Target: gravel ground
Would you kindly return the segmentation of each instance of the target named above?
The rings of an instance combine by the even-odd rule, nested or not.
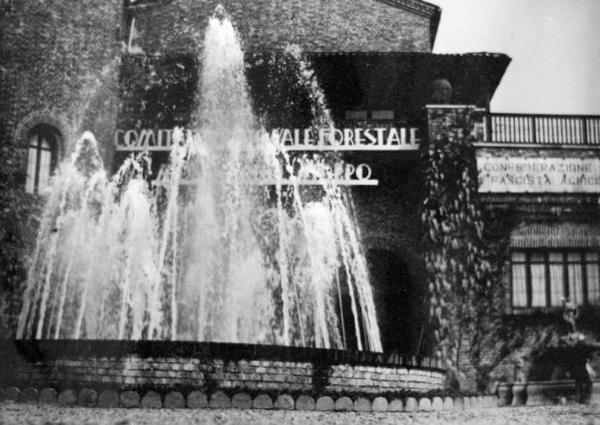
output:
[[[570,406],[503,408],[462,411],[377,414],[373,413],[308,412],[290,411],[232,410],[191,410],[105,409],[52,407],[29,404],[0,403],[0,425],[25,424],[30,425],[167,425],[200,424],[229,425],[280,425],[287,424],[302,425],[315,424],[348,425],[403,424],[426,425],[444,424],[477,425],[560,425],[565,424],[600,425],[600,406]]]

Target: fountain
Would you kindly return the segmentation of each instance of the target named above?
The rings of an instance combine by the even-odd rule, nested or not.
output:
[[[221,8],[209,21],[204,43],[199,104],[193,133],[175,129],[169,163],[157,185],[148,185],[151,159],[147,153],[127,159],[113,177],[106,175],[93,134],[84,133],[70,158],[60,166],[51,186],[30,268],[17,333],[19,349],[35,367],[26,374],[28,383],[39,384],[113,387],[206,389],[257,388],[265,390],[351,392],[390,392],[410,389],[424,391],[442,387],[443,373],[425,361],[383,356],[372,291],[348,192],[334,183],[339,157],[290,154],[262,129],[252,111],[244,71],[243,51],[231,22]],[[315,125],[331,125],[327,115],[315,116]],[[97,367],[122,371],[108,379]],[[428,383],[411,387],[411,376],[418,376]],[[401,368],[407,364],[431,367],[429,371]],[[352,312],[352,323],[344,323],[344,308]],[[155,372],[164,368],[170,372],[164,376]],[[259,374],[274,375],[272,382]],[[347,346],[350,336],[357,346]],[[374,376],[363,380],[366,370]]]
[[[358,235],[347,205],[347,194],[324,178],[318,186],[300,190],[299,180],[282,185],[282,175],[300,164],[298,175],[314,174],[326,178],[326,162],[309,158],[299,161],[284,155],[259,127],[252,112],[244,74],[243,54],[231,22],[220,12],[211,19],[206,34],[196,135],[176,135],[165,184],[150,191],[145,187],[143,159],[126,161],[113,179],[105,176],[93,135],[85,133],[70,159],[61,166],[53,183],[30,272],[18,332],[19,338],[160,339],[255,343],[345,349],[338,315],[341,284],[350,296],[358,349],[382,350],[365,260],[360,248]],[[195,181],[182,190],[182,172]]]

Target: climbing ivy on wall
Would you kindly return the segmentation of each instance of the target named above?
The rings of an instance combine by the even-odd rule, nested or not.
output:
[[[246,54],[246,71],[254,109],[262,125],[268,129],[277,128],[305,128],[310,127],[312,120],[324,113],[319,108],[321,104],[315,99],[311,98],[311,91],[310,84],[315,82],[316,78],[310,69],[305,68],[300,52],[289,49],[285,51],[257,52]],[[311,74],[303,76],[303,71]]]
[[[69,145],[85,130],[94,130],[99,140],[111,143],[117,102],[114,90],[114,70],[118,68],[119,50],[115,30],[118,26],[122,2],[118,0],[95,1],[87,0],[41,1],[33,0],[0,2],[0,165],[0,273],[0,338],[13,336],[14,324],[20,308],[22,292],[25,280],[27,259],[32,250],[42,201],[40,197],[25,193],[27,161],[27,133],[19,134],[18,128],[25,124],[31,113],[54,117],[63,124],[63,153],[68,154]]]
[[[198,64],[194,55],[181,55],[150,58],[132,55],[124,56],[120,72],[120,98],[122,102],[119,120],[119,128],[172,128],[176,126],[189,126],[195,107],[195,95],[198,85]]]
[[[200,88],[199,84],[200,64],[193,56],[187,55],[154,59],[129,56],[124,58],[120,79],[120,95],[122,106],[119,126],[123,128],[140,128],[151,127],[170,128],[176,126],[190,126],[198,100],[196,94]],[[246,72],[254,111],[262,124],[268,129],[279,127],[308,128],[315,117],[324,115],[322,99],[314,99],[317,89],[309,86],[316,84],[316,77],[311,69],[304,62],[300,52],[285,50],[287,51],[251,52],[246,55]]]
[[[456,387],[462,379],[461,372],[462,355],[465,350],[464,343],[471,344],[470,338],[487,307],[487,299],[492,289],[493,272],[485,242],[482,213],[476,201],[477,178],[470,111],[444,110],[430,111],[429,124],[437,134],[422,147],[422,154],[425,167],[425,198],[423,202],[422,219],[425,231],[424,242],[426,268],[430,298],[430,314],[436,346],[436,355],[449,371],[450,384]]]
[[[35,232],[38,227],[37,217],[41,207],[41,202],[40,198],[26,193],[21,189],[25,178],[21,150],[16,150],[14,145],[4,144],[0,149],[0,202],[0,338],[7,338],[12,336],[14,331],[20,303],[21,286],[26,278],[26,259],[35,238]]]

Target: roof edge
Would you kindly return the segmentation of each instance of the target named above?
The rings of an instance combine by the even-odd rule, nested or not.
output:
[[[427,17],[432,17],[436,12],[439,13],[441,9],[439,7],[421,0],[377,0],[377,1],[408,10]],[[143,9],[160,5],[164,5],[170,3],[175,0],[124,0],[125,8],[134,9]]]
[[[377,0],[395,7],[401,8],[428,18],[430,19],[430,47],[433,48],[436,38],[441,16],[442,9],[439,7],[421,0]]]
[[[503,59],[509,63],[512,59],[510,56],[504,53],[496,52],[488,52],[484,51],[478,52],[439,53],[419,51],[400,51],[396,50],[392,51],[312,51],[308,50],[304,52],[306,55],[323,56],[336,56],[343,55],[354,56],[358,55],[371,56],[420,56],[443,57],[484,57],[498,59]]]
[[[383,3],[386,3],[390,5],[414,12],[423,16],[431,18],[437,11],[438,13],[442,10],[437,6],[421,0],[377,0]]]
[[[441,18],[442,10],[438,6],[437,10],[432,17],[430,23],[430,45],[432,50],[433,50],[436,39],[439,26]]]

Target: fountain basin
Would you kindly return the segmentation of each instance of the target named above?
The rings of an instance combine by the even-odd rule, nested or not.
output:
[[[260,345],[198,342],[152,341],[62,340],[17,340],[0,343],[0,354],[5,361],[0,366],[0,387],[32,388],[52,388],[57,391],[91,389],[99,392],[105,390],[167,393],[176,390],[185,396],[198,390],[209,395],[219,391],[230,393],[244,391],[249,393],[331,395],[366,395],[371,396],[430,392],[443,389],[445,372],[429,359],[375,353]]]

